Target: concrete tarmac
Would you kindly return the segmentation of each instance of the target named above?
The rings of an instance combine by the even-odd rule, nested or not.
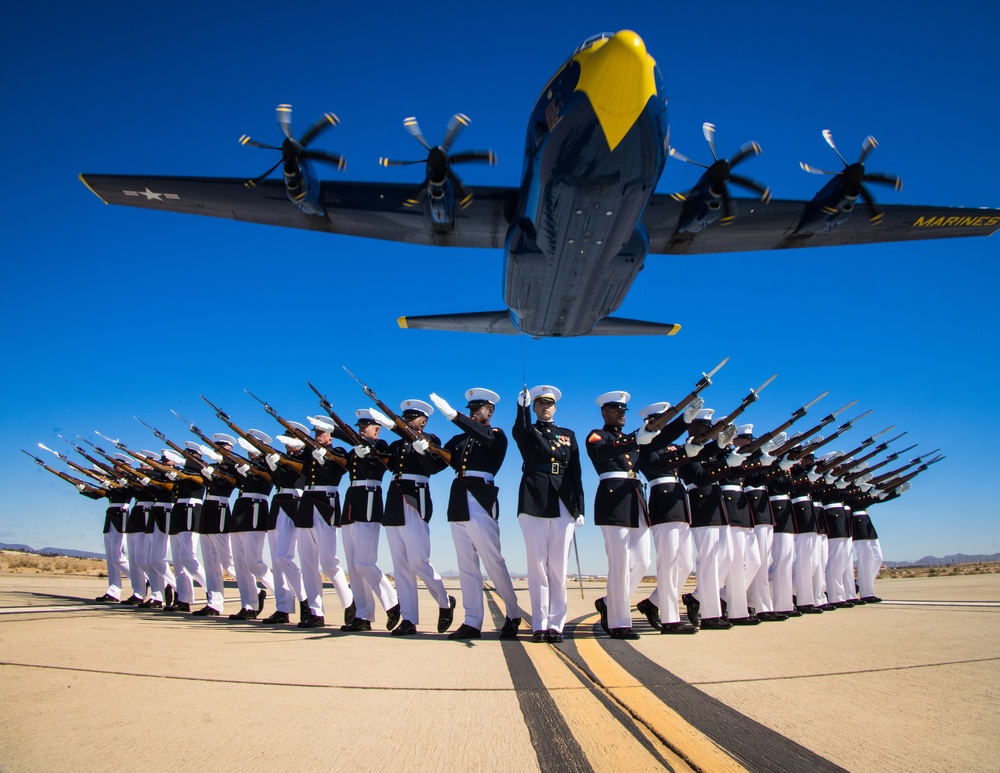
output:
[[[1000,765],[1000,574],[878,581],[883,603],[727,631],[703,631],[693,636],[661,636],[634,612],[638,642],[611,641],[601,634],[593,606],[603,584],[587,583],[584,597],[572,586],[566,640],[558,645],[531,643],[528,617],[517,642],[500,642],[495,634],[504,617],[494,593],[487,591],[490,613],[481,640],[457,642],[435,632],[437,608],[422,589],[420,635],[403,638],[388,635],[380,609],[370,633],[341,634],[342,611],[331,587],[325,592],[328,628],[308,630],[103,605],[90,601],[107,587],[97,578],[38,575],[0,575],[0,772],[236,769],[242,771],[525,771],[714,770],[997,771]],[[452,631],[463,621],[458,581],[445,581],[459,602]],[[227,588],[226,614],[239,609],[235,587]],[[527,588],[516,582],[522,605],[529,606]],[[634,602],[652,590],[642,586]]]

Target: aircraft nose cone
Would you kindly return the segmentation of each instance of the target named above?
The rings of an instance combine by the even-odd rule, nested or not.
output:
[[[601,44],[580,52],[575,59],[580,64],[580,76],[576,89],[584,92],[588,97],[612,150],[619,144],[645,108],[650,98],[656,95],[655,63],[648,53],[641,37],[635,32],[623,29]]]

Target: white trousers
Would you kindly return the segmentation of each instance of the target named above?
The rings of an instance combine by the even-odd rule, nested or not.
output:
[[[482,573],[480,559],[504,604],[506,617],[513,619],[521,617],[521,611],[505,560],[501,551],[499,522],[485,511],[472,495],[467,493],[470,521],[454,521],[450,523],[452,535],[456,550],[465,619],[463,623],[481,631],[485,617]]]
[[[386,526],[385,530],[393,563],[393,571],[402,619],[407,620],[414,624],[419,623],[419,618],[417,578],[422,580],[439,608],[449,608],[449,599],[442,580],[430,561],[430,545],[429,526],[414,508],[403,504],[405,522],[403,526]]]
[[[133,596],[145,597],[145,587],[147,580],[147,575],[144,569],[144,557],[147,552],[145,531],[136,533],[126,533],[125,538],[127,549],[128,574]]]
[[[150,583],[150,597],[154,600],[163,601],[164,588],[168,585],[177,587],[177,580],[167,560],[167,555],[169,540],[168,535],[154,527],[154,531],[147,535],[143,544],[144,552],[141,561]]]
[[[296,546],[296,529],[292,520],[284,511],[279,511],[275,530],[269,533],[270,547],[275,574],[281,577],[281,582],[276,582],[276,600],[277,610],[289,614],[293,613],[295,600],[305,601],[307,597],[303,576],[295,560]]]
[[[331,581],[345,610],[354,602],[353,593],[338,555],[338,528],[326,522],[318,513],[314,519],[313,530],[315,534],[319,553],[319,564],[322,570]]]
[[[201,534],[199,539],[202,553],[202,561],[206,580],[207,600],[207,605],[221,613],[224,605],[224,582],[223,573],[232,564],[233,560],[229,534]]]
[[[797,533],[794,538],[795,552],[793,568],[794,580],[794,592],[796,600],[798,606],[817,605],[824,603],[817,595],[815,577],[820,573],[821,559],[821,547],[818,534],[814,532]]]
[[[733,555],[732,539],[729,526],[691,527],[691,535],[696,547],[695,566],[697,586],[693,594],[700,604],[700,617],[705,618],[721,618],[721,589],[728,575]]]
[[[846,538],[833,538],[828,540],[828,558],[826,566],[826,583],[828,600],[832,603],[844,602],[847,598],[847,590],[844,585],[846,566],[850,564],[852,559],[851,550],[851,541]]]
[[[123,549],[124,543],[124,536],[122,532],[118,532],[114,527],[109,525],[109,531],[103,535],[108,579],[108,585],[107,594],[119,600],[121,592],[123,575],[127,575],[129,570],[129,564]]]
[[[263,559],[263,550],[267,533],[260,531],[247,531],[245,532],[233,532],[230,536],[237,583],[239,590],[242,608],[256,611],[258,606],[257,582],[259,582],[270,595],[275,596],[275,590],[273,574]]]
[[[772,550],[774,531],[772,524],[762,524],[754,527],[755,544],[754,546],[758,562],[758,569],[749,586],[748,598],[749,606],[754,608],[758,613],[774,611],[769,582],[769,567]]]
[[[818,534],[819,548],[819,564],[814,579],[815,597],[818,599],[817,604],[823,604],[827,603],[826,590],[826,571],[829,555],[829,549],[828,536],[825,534]]]
[[[177,599],[182,602],[193,603],[193,583],[196,582],[207,590],[207,583],[205,573],[197,557],[196,552],[198,541],[198,534],[188,531],[169,536],[170,551],[173,561],[176,578]]]
[[[344,525],[341,530],[351,588],[356,606],[356,617],[369,621],[373,619],[375,608],[375,595],[385,611],[397,605],[398,599],[396,590],[377,564],[381,524],[368,522],[351,522]]]
[[[858,580],[860,598],[875,596],[874,582],[882,565],[882,553],[879,540],[854,540],[854,546],[858,556]]]
[[[748,617],[748,592],[750,583],[760,567],[760,559],[756,549],[755,535],[752,528],[742,527],[729,527],[732,544],[732,557],[728,576],[722,594],[728,606],[727,615],[730,619],[738,619]]]
[[[661,624],[680,622],[679,598],[683,587],[691,573],[693,566],[691,530],[689,524],[682,522],[653,524],[650,528],[656,551],[656,569],[657,585],[654,598],[651,594],[650,601],[659,607]]]
[[[845,594],[847,600],[855,600],[859,598],[855,583],[855,568],[853,556],[853,540],[847,537],[847,558],[844,567],[844,574],[842,578]]]
[[[795,552],[795,535],[791,533],[774,532],[771,550],[771,562],[768,574],[772,602],[774,610],[780,612],[792,611],[793,607],[793,564]]]
[[[609,628],[631,628],[631,598],[648,568],[650,557],[650,537],[648,528],[644,523],[636,528],[609,526],[601,526],[608,563],[607,585],[605,598]]]
[[[567,569],[570,549],[574,534],[575,524],[564,504],[560,500],[560,516],[556,518],[537,517],[522,513],[518,514],[518,522],[525,540],[530,601],[532,613],[532,627],[534,631],[545,631],[551,629],[562,632],[567,614]]]

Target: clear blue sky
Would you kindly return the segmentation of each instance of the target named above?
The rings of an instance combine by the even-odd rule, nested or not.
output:
[[[155,447],[155,438],[131,418],[136,414],[180,441],[187,435],[171,408],[213,431],[222,429],[197,395],[204,392],[244,425],[275,431],[276,425],[242,390],[247,387],[296,420],[319,410],[305,381],[317,383],[344,414],[368,403],[340,365],[358,372],[390,404],[436,391],[458,405],[464,388],[483,385],[502,394],[496,421],[509,429],[523,368],[529,383],[554,383],[565,392],[556,419],[581,435],[601,422],[594,396],[611,389],[629,390],[635,407],[685,394],[703,370],[732,357],[705,397],[722,414],[774,371],[779,376],[745,417],[765,429],[823,390],[831,391],[814,416],[855,399],[875,412],[844,439],[843,451],[892,423],[923,451],[940,446],[949,458],[917,479],[905,497],[872,510],[888,560],[1000,550],[995,464],[988,451],[999,434],[997,352],[998,240],[982,239],[686,258],[650,256],[620,314],[683,324],[675,338],[534,340],[399,330],[397,315],[502,308],[500,252],[426,248],[105,206],[76,179],[79,172],[252,177],[275,161],[271,154],[237,144],[241,133],[276,143],[275,105],[291,102],[298,132],[326,110],[343,120],[318,145],[347,156],[346,180],[420,180],[420,168],[382,170],[378,156],[417,157],[421,150],[401,126],[413,114],[433,141],[455,111],[473,118],[457,147],[491,147],[500,157],[498,168],[464,168],[469,184],[518,185],[527,117],[542,86],[581,41],[593,33],[629,28],[640,33],[665,75],[673,144],[691,158],[708,158],[700,124],[714,121],[721,154],[755,138],[765,152],[740,170],[770,185],[776,197],[810,198],[824,180],[799,171],[798,161],[833,169],[839,163],[819,134],[828,127],[851,160],[869,132],[881,142],[867,166],[902,176],[904,191],[875,188],[881,202],[999,207],[997,7],[973,2],[843,5],[767,3],[751,13],[736,3],[547,4],[514,2],[488,10],[420,4],[310,4],[292,13],[275,3],[172,3],[5,7],[1,29],[4,171],[0,318],[4,377],[0,381],[0,541],[101,550],[102,508],[34,465],[17,450],[41,442],[62,449],[55,433],[107,432],[135,447]],[[515,449],[500,476],[504,547],[513,569],[524,570],[524,547],[514,520],[519,463]],[[434,483],[433,560],[442,572],[457,566],[445,517],[447,472]],[[579,535],[584,572],[605,571],[600,532],[590,524]],[[697,169],[671,160],[658,190],[686,190],[697,179]],[[447,438],[451,426],[435,415],[428,428]],[[589,506],[597,479],[585,462]]]

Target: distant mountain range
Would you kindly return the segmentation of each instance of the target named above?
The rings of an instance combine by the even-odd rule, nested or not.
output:
[[[79,558],[86,558],[105,559],[104,554],[67,548],[49,547],[45,547],[37,550],[27,545],[21,544],[14,544],[0,543],[0,550],[9,550],[46,555],[55,555]]]

